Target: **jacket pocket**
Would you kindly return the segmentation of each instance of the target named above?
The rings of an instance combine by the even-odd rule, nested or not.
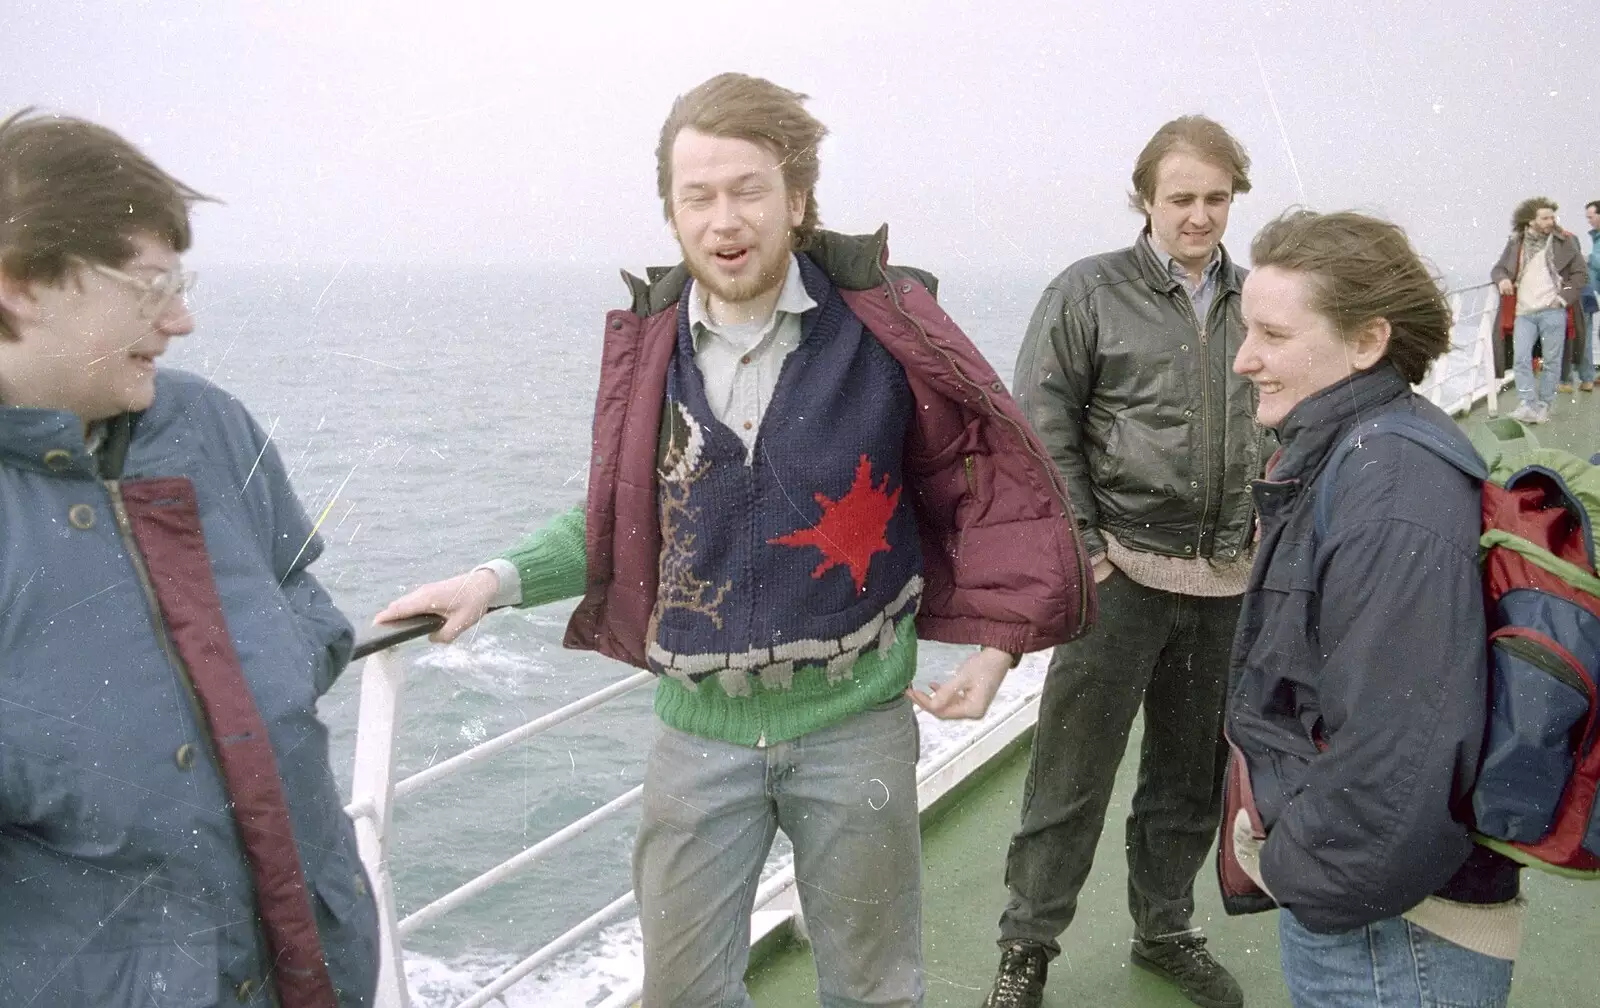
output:
[[[11,970],[0,981],[0,996],[6,1004],[34,1004],[62,1008],[211,1008],[224,1002],[216,941],[186,939],[180,944],[175,941],[103,951],[73,951],[69,949],[13,950],[5,957],[14,963],[19,952],[30,963],[58,965],[46,979],[27,969]]]
[[[1230,915],[1260,912],[1274,908],[1276,904],[1256,882],[1242,864],[1235,827],[1238,816],[1244,814],[1250,826],[1250,839],[1258,844],[1265,841],[1266,832],[1256,807],[1247,765],[1242,752],[1229,740],[1229,761],[1225,776],[1223,798],[1224,812],[1219,833],[1219,845],[1216,866],[1225,911]]]
[[[312,904],[331,980],[339,995],[341,1008],[362,1008],[371,1004],[375,994],[379,964],[379,925],[375,900],[364,869],[349,850],[351,844],[348,836],[343,836],[339,845],[330,851],[312,885]]]
[[[1573,657],[1547,637],[1524,627],[1512,626],[1491,634],[1491,705],[1484,758],[1473,796],[1473,810],[1479,832],[1496,839],[1524,843],[1536,843],[1550,831],[1581,741],[1575,737],[1593,702],[1593,688]]]

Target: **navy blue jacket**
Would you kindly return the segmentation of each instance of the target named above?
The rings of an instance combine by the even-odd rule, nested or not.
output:
[[[1432,894],[1467,902],[1496,902],[1516,895],[1516,872],[1508,860],[1472,844],[1468,801],[1484,739],[1487,687],[1485,621],[1478,553],[1481,496],[1477,483],[1425,449],[1394,434],[1376,436],[1346,457],[1337,477],[1326,535],[1318,539],[1312,514],[1325,461],[1355,423],[1392,411],[1408,411],[1469,443],[1448,416],[1414,392],[1391,364],[1384,362],[1301,401],[1279,427],[1283,447],[1254,491],[1262,536],[1233,649],[1227,730],[1246,757],[1254,796],[1268,834],[1261,858],[1262,878],[1279,903],[1312,931],[1334,933],[1398,915]]]
[[[87,451],[79,419],[68,412],[0,406],[0,868],[0,1005],[107,1006],[259,1003],[272,964],[257,918],[257,899],[212,739],[173,657],[172,631],[151,611],[144,554],[129,548],[119,487]],[[119,475],[129,480],[183,477],[192,483],[225,627],[271,743],[327,968],[344,1008],[371,1004],[377,975],[377,915],[329,761],[327,732],[314,708],[349,659],[352,629],[307,568],[322,549],[271,444],[240,403],[199,377],[165,369],[158,372],[154,404],[133,421]]]

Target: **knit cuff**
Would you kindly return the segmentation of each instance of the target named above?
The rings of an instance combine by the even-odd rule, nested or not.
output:
[[[546,525],[503,554],[502,558],[514,565],[520,581],[521,599],[517,604],[522,607],[531,607],[582,595],[587,583],[586,518],[583,506],[578,506],[555,517]]]

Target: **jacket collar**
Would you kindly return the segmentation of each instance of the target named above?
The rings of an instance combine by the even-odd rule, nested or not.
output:
[[[1409,393],[1410,385],[1387,358],[1367,370],[1358,372],[1312,395],[1295,406],[1278,428],[1283,446],[1269,475],[1271,481],[1309,480],[1319,471],[1327,456],[1352,425]]]
[[[888,228],[886,224],[870,235],[846,235],[834,232],[818,230],[800,251],[817,264],[837,288],[849,291],[873,289],[886,281]],[[624,271],[622,275],[633,296],[635,312],[647,318],[679,302],[690,279],[686,265],[680,262],[676,267],[649,267],[643,280]]]
[[[102,424],[103,436],[97,439],[97,449],[92,451],[86,442],[81,418],[69,411],[0,406],[0,465],[67,478],[120,478],[132,437],[133,427],[141,414],[123,414]]]
[[[57,476],[93,477],[96,472],[94,458],[86,445],[83,426],[78,416],[68,411],[33,408],[0,406],[0,464]]]
[[[1138,237],[1134,246],[1134,256],[1142,275],[1151,288],[1170,295],[1182,285],[1164,265],[1154,247],[1147,227]],[[1241,292],[1242,278],[1223,244],[1218,244],[1219,259],[1216,264],[1218,289],[1236,294]]]

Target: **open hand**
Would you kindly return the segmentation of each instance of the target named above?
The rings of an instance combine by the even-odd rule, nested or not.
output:
[[[449,643],[478,622],[486,612],[499,587],[497,577],[492,571],[479,569],[452,578],[424,585],[389,603],[374,619],[375,624],[431,613],[443,616],[447,622],[428,638],[437,643]]]
[[[906,693],[918,707],[941,719],[976,719],[984,716],[1013,661],[1012,655],[995,648],[985,647],[963,661],[945,683],[930,682],[927,694],[910,687]]]

